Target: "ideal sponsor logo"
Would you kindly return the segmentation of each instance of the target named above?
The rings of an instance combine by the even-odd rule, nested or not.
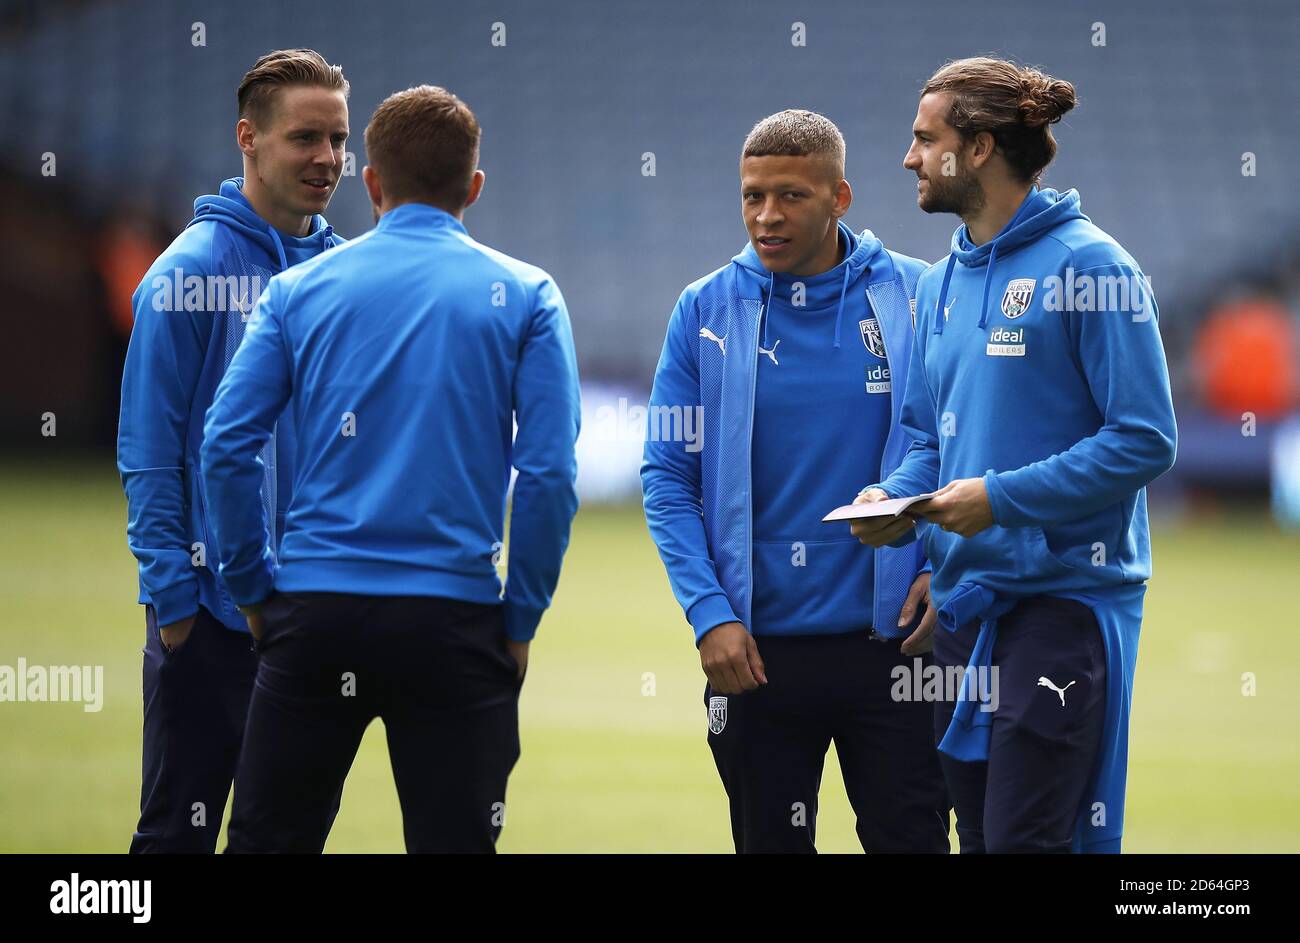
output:
[[[986,354],[990,356],[1025,356],[1024,327],[1013,330],[999,327],[994,329],[989,336],[986,348]]]
[[[889,368],[882,363],[873,367],[869,366],[866,369],[866,392],[870,394],[891,393],[891,376]]]

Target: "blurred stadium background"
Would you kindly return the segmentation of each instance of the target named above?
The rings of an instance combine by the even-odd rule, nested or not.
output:
[[[0,663],[104,665],[104,710],[86,714],[78,704],[0,703],[0,851],[125,851],[138,809],[141,617],[113,453],[121,364],[131,329],[130,294],[145,268],[189,218],[193,199],[241,170],[233,139],[235,86],[257,56],[275,47],[312,46],[347,72],[358,177],[344,178],[327,216],[339,232],[354,237],[372,224],[359,176],[367,116],[389,92],[426,81],[456,91],[480,117],[487,188],[465,220],[475,238],[549,269],[567,295],[585,384],[581,509],[555,606],[544,622],[521,704],[524,753],[513,779],[502,851],[730,851],[725,802],[706,744],[699,663],[639,513],[639,432],[621,423],[619,403],[644,403],[670,309],[682,286],[722,264],[744,244],[735,177],[740,143],[755,120],[788,106],[822,111],[843,128],[856,199],[846,221],[908,254],[935,260],[944,253],[955,221],[918,213],[911,178],[901,167],[920,84],[945,59],[984,53],[1011,56],[1076,82],[1082,103],[1056,130],[1062,149],[1044,184],[1081,190],[1085,212],[1132,251],[1153,281],[1174,382],[1181,437],[1178,464],[1151,489],[1155,571],[1148,598],[1135,702],[1126,851],[1300,851],[1300,617],[1290,599],[1300,568],[1300,194],[1293,177],[1300,146],[1300,7],[1293,0],[1005,3],[649,2],[342,3],[0,1],[0,295],[9,299],[0,372]],[[399,815],[379,725],[373,725],[354,768],[328,851],[400,850]],[[832,752],[824,781],[818,846],[835,852],[858,849]],[[791,45],[792,23],[805,24],[807,46]],[[57,416],[57,436],[42,435],[44,413]],[[496,22],[505,23],[506,46],[490,43]],[[1254,696],[1242,695],[1245,672],[1258,681]]]

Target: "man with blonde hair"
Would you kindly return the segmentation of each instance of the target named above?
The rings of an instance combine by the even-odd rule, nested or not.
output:
[[[348,84],[341,69],[307,48],[271,52],[257,60],[238,86],[235,137],[243,159],[243,175],[222,182],[219,193],[196,199],[193,219],[148,271],[133,297],[134,325],[124,369],[118,443],[118,465],[128,503],[127,541],[139,564],[139,601],[145,605],[143,775],[140,819],[131,844],[132,852],[213,852],[240,750],[257,661],[246,622],[217,570],[198,470],[204,417],[219,382],[244,337],[250,311],[271,276],[343,242],[322,217],[342,173],[348,127]],[[264,505],[277,548],[291,479],[292,426],[283,422],[262,455],[265,472],[252,499]]]

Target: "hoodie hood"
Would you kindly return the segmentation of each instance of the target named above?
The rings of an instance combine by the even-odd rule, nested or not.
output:
[[[856,237],[844,222],[838,221],[837,228],[846,250],[845,257],[838,265],[824,273],[803,277],[771,272],[765,268],[752,244],[748,242],[742,251],[733,257],[732,262],[766,283],[760,317],[762,322],[761,335],[763,345],[768,345],[767,328],[768,314],[775,285],[779,281],[783,284],[804,281],[812,293],[819,283],[834,283],[838,288],[838,300],[833,347],[839,349],[844,302],[848,287],[869,271],[885,253],[882,242],[868,229]]]
[[[1034,186],[1026,196],[1016,213],[995,238],[978,247],[970,241],[967,225],[963,224],[953,234],[950,253],[941,286],[936,313],[934,334],[942,334],[944,321],[942,315],[953,270],[958,263],[968,268],[986,267],[978,327],[986,327],[988,292],[997,259],[1033,241],[1062,223],[1072,219],[1088,219],[1081,211],[1079,193],[1072,189],[1063,194],[1053,189],[1040,189]]]
[[[201,196],[195,200],[193,217],[187,227],[204,220],[218,221],[239,231],[248,239],[263,247],[271,258],[278,260],[280,272],[291,266],[285,246],[296,256],[312,256],[336,244],[332,229],[322,215],[314,215],[308,235],[299,237],[279,232],[255,212],[242,191],[244,180],[242,176],[223,180],[218,194]]]

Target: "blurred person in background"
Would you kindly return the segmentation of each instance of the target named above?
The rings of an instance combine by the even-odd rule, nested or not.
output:
[[[1216,414],[1238,423],[1248,413],[1262,421],[1277,420],[1289,414],[1300,401],[1300,368],[1297,364],[1298,345],[1294,320],[1281,301],[1264,296],[1242,298],[1215,306],[1199,327],[1194,348],[1195,371],[1205,402]]]
[[[117,463],[128,501],[128,543],[139,564],[139,600],[146,608],[143,684],[144,709],[141,814],[131,845],[131,852],[213,852],[240,750],[257,662],[247,624],[216,570],[212,534],[198,469],[203,421],[218,384],[243,339],[250,311],[270,277],[343,242],[321,216],[339,182],[348,132],[348,84],[341,70],[310,49],[272,51],[258,60],[239,85],[236,142],[243,157],[243,176],[224,180],[218,194],[198,197],[193,220],[151,266],[133,295],[134,323],[123,373]],[[292,428],[283,423],[262,456],[260,498],[278,535],[291,476]]]

